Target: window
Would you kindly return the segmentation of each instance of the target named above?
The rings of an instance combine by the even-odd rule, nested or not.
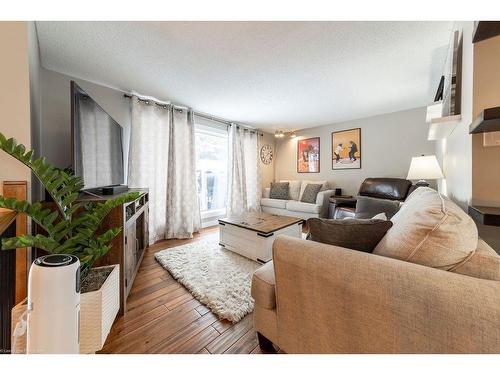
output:
[[[197,189],[200,206],[201,215],[204,226],[212,225],[214,220],[225,215],[226,209],[227,172],[228,164],[228,138],[227,129],[223,127],[208,126],[197,122],[195,126],[196,169]]]

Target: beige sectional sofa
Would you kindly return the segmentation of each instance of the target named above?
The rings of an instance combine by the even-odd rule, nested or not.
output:
[[[282,180],[279,182],[289,182],[289,199],[287,200],[270,198],[270,188],[265,188],[262,195],[261,202],[261,210],[267,213],[301,218],[306,219],[314,217],[319,217],[323,218],[328,216],[329,201],[329,197],[333,195],[334,191],[329,189],[327,181],[288,180]],[[323,188],[318,194],[315,203],[306,203],[299,201],[308,183],[315,184],[322,184]]]
[[[394,224],[377,246],[372,254],[320,243],[281,236],[274,241],[273,260],[255,272],[252,285],[252,295],[255,300],[254,323],[262,347],[270,349],[270,341],[288,353],[500,353],[500,257],[485,242],[478,238],[475,224],[462,210],[430,188],[418,188],[407,200],[392,220]]]

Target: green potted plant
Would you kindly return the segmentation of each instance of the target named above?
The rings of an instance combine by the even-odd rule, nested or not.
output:
[[[103,202],[78,202],[78,198],[83,185],[82,179],[47,163],[44,157],[34,158],[33,151],[26,151],[25,145],[19,144],[12,138],[8,139],[0,132],[0,149],[18,160],[30,169],[51,196],[55,209],[44,208],[40,202],[33,203],[0,196],[0,207],[26,214],[47,234],[28,234],[2,240],[1,248],[5,250],[28,247],[35,247],[51,253],[73,254],[80,259],[82,289],[81,302],[81,352],[91,352],[101,349],[119,308],[119,265],[92,268],[93,264],[111,249],[110,241],[120,233],[122,228],[118,227],[99,233],[100,224],[115,207],[139,198],[140,193],[136,192],[126,193]]]

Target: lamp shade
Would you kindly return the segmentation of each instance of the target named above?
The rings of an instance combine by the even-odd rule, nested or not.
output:
[[[410,167],[407,178],[409,180],[439,179],[444,177],[436,157],[434,154],[429,156],[425,156],[413,157],[411,161]]]

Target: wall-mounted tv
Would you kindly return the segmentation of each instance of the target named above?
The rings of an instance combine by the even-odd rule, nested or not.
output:
[[[123,128],[108,114],[80,87],[72,80],[71,87],[72,133],[73,167],[75,174],[83,178],[85,190],[90,190],[124,184],[124,163],[123,140]]]

